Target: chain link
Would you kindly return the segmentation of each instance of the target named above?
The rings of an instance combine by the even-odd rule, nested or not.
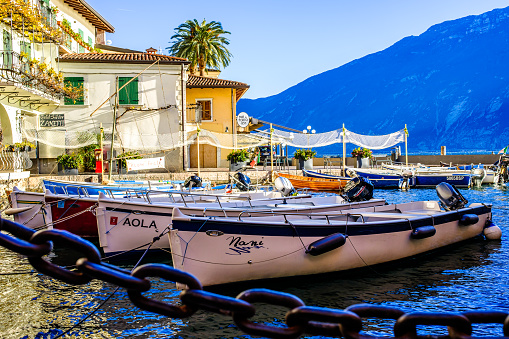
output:
[[[0,232],[0,245],[12,251],[27,256],[33,267],[42,273],[70,284],[86,284],[95,278],[125,288],[132,303],[141,309],[174,318],[186,318],[192,316],[199,309],[231,317],[238,328],[248,334],[273,338],[296,338],[304,334],[333,337],[372,339],[376,337],[359,333],[362,329],[362,318],[395,319],[394,338],[425,338],[417,334],[417,326],[422,325],[447,327],[449,332],[447,336],[431,336],[435,338],[472,338],[472,324],[501,324],[504,337],[509,337],[509,312],[489,311],[448,312],[434,313],[414,312],[406,313],[396,308],[365,304],[354,305],[342,310],[310,306],[306,306],[303,301],[294,295],[265,289],[253,289],[242,292],[235,298],[225,296],[203,290],[201,283],[192,275],[164,264],[147,264],[139,266],[131,272],[101,261],[100,253],[93,244],[69,232],[60,230],[45,230],[36,232],[20,224],[4,219],[0,219],[0,230],[11,234]],[[157,277],[187,286],[180,294],[181,305],[169,304],[144,297],[142,293],[150,290],[151,284],[147,277]],[[250,318],[256,315],[256,309],[253,303],[264,303],[288,308],[285,319],[287,327],[277,327],[251,321]],[[76,261],[77,270],[72,271],[47,261],[43,258],[53,249],[53,243],[76,250],[84,256]]]

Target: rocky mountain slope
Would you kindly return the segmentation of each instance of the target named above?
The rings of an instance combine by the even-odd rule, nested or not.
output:
[[[440,146],[445,145],[448,151],[465,152],[477,150],[498,150],[509,144],[509,7],[434,25],[419,36],[406,37],[385,50],[361,58],[337,68],[311,77],[279,94],[270,97],[257,99],[243,99],[239,101],[237,111],[244,111],[253,117],[301,130],[310,125],[320,133],[340,128],[344,122],[346,128],[356,133],[374,135],[386,134],[402,129],[407,123],[409,132],[409,153],[439,152]],[[338,145],[320,153],[339,153],[342,147]],[[302,62],[320,62],[307,60]]]

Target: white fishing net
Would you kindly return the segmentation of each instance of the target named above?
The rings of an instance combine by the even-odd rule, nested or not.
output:
[[[368,135],[363,135],[359,134],[346,130],[346,142],[354,144],[361,147],[373,149],[377,150],[391,147],[401,142],[405,142],[405,128],[396,132],[390,134],[374,136]]]
[[[347,135],[344,142],[376,150],[388,148],[405,141],[405,129],[385,135],[361,135],[348,130],[339,129],[322,133],[305,133],[291,132],[278,129],[268,130],[257,130],[251,133],[220,133],[205,129],[196,125],[186,125],[185,132],[181,130],[178,114],[169,114],[169,112],[138,111],[134,110],[123,114],[117,125],[114,141],[115,148],[121,148],[126,151],[150,152],[165,151],[194,144],[206,144],[225,149],[246,149],[271,143],[300,148],[317,148],[330,145],[343,143],[343,134]],[[23,135],[26,139],[33,142],[37,141],[42,144],[63,149],[75,149],[92,144],[99,144],[99,129],[96,122],[90,122],[88,128],[80,128],[80,130],[69,130],[64,128],[38,129],[31,121],[24,121]],[[104,130],[103,143],[108,146],[112,143],[111,127]]]

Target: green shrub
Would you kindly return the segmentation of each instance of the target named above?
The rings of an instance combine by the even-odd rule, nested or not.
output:
[[[227,160],[228,160],[232,163],[244,162],[248,160],[250,158],[250,154],[244,149],[239,149],[241,150],[237,150],[230,152],[227,156]]]
[[[294,153],[294,158],[297,159],[303,160],[305,161],[314,158],[316,155],[316,151],[314,151],[310,149],[306,150],[307,149],[297,149]]]
[[[76,169],[80,167],[83,163],[83,159],[80,154],[78,154],[73,152],[69,154],[63,154],[57,157],[57,162],[62,165],[65,169]]]
[[[82,157],[84,170],[86,172],[94,172],[96,167],[95,153],[93,152],[100,147],[99,146],[98,144],[92,144],[83,147],[78,150],[78,154]]]

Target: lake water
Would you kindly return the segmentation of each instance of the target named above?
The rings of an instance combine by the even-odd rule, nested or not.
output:
[[[490,241],[478,239],[416,258],[384,266],[331,275],[262,283],[252,287],[262,287],[294,294],[303,300],[307,305],[343,309],[354,304],[364,303],[397,307],[406,312],[415,311],[441,312],[445,311],[492,310],[509,312],[509,251],[507,244],[509,233],[509,190],[490,186],[477,189],[459,190],[471,202],[493,203],[493,220],[503,231],[502,241]],[[141,310],[132,305],[123,288],[114,293],[115,286],[95,280],[84,286],[71,286],[40,274],[5,275],[11,272],[26,272],[32,269],[26,259],[0,247],[0,334],[0,338],[53,338],[80,320],[96,308],[113,293],[110,299],[89,319],[65,337],[114,338],[249,338],[233,324],[231,318],[202,311],[185,320],[171,319]],[[375,198],[384,198],[391,203],[425,200],[436,200],[435,189],[414,189],[407,192],[396,190],[375,190]],[[173,283],[152,278],[153,289],[143,295],[175,304],[179,299]],[[254,319],[275,325],[283,323],[286,309],[257,304],[257,314]],[[363,321],[364,333],[372,335],[393,336],[393,322],[386,320]],[[474,336],[502,336],[502,325],[474,325]],[[246,286],[215,290],[214,292],[234,297],[247,287]],[[55,262],[72,260],[61,253],[52,255]],[[426,333],[426,328],[419,330],[426,334],[445,334],[447,330],[434,327],[433,332]],[[160,262],[170,263],[165,257]]]

